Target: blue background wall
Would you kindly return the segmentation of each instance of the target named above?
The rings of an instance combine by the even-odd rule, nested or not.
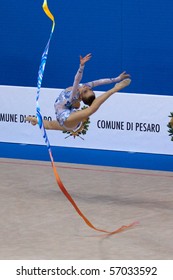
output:
[[[107,77],[114,77],[125,70],[132,75],[132,82],[127,92],[163,95],[173,95],[173,89],[172,69],[173,59],[173,1],[169,0],[80,0],[48,0],[49,7],[56,19],[56,26],[51,45],[42,86],[52,88],[64,88],[72,84],[79,62],[79,54],[84,55],[90,52],[94,55],[92,59],[86,66],[83,81],[89,81],[95,79]],[[51,28],[51,22],[46,16],[41,8],[43,0],[1,0],[0,33],[1,37],[0,54],[0,85],[36,86],[38,69],[42,53],[49,36]],[[173,157],[169,156],[107,151],[74,149],[59,147],[53,147],[55,160],[80,163],[108,165],[126,167],[165,170],[173,171]],[[49,160],[45,146],[35,146],[0,143],[0,157],[11,157],[28,159]],[[107,89],[103,87],[97,90]]]
[[[172,72],[173,50],[173,2],[169,0],[106,0],[94,0],[90,1],[86,0],[49,0],[48,4],[56,19],[56,26],[54,36],[52,41],[47,65],[43,83],[43,87],[52,87],[63,88],[72,84],[74,75],[78,67],[80,54],[84,55],[89,52],[92,52],[93,58],[87,65],[85,72],[83,81],[86,81],[104,77],[113,77],[118,75],[121,71],[125,70],[131,74],[133,81],[131,85],[128,89],[129,92],[139,93],[172,95]],[[40,58],[51,28],[51,21],[46,17],[41,8],[43,0],[9,0],[11,1],[1,0],[0,32],[1,34],[1,50],[0,55],[1,67],[0,84],[28,86],[35,86]]]

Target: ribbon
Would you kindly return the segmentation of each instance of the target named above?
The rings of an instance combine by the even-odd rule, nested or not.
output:
[[[121,232],[126,229],[135,225],[137,223],[135,222],[125,226],[123,226],[111,232],[97,228],[89,221],[81,211],[71,196],[68,192],[63,184],[57,171],[55,165],[53,157],[49,140],[44,126],[40,108],[39,103],[40,91],[44,72],[47,59],[48,55],[49,47],[53,32],[54,32],[55,22],[54,17],[50,11],[48,7],[47,0],[44,0],[43,6],[42,6],[45,13],[52,21],[52,26],[51,33],[44,51],[42,55],[41,61],[38,74],[37,90],[36,101],[36,113],[39,127],[42,133],[45,143],[47,146],[55,178],[59,187],[63,193],[72,205],[76,211],[79,215],[89,227],[97,231],[106,233],[106,234],[110,235]]]

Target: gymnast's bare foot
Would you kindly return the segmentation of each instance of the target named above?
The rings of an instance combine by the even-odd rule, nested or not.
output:
[[[32,125],[36,125],[38,123],[37,118],[32,116],[27,116],[29,117],[26,117],[25,121],[31,122]]]
[[[124,88],[130,84],[131,83],[131,79],[127,78],[128,79],[124,79],[124,80],[120,82],[115,84],[115,87],[117,90],[118,91]]]

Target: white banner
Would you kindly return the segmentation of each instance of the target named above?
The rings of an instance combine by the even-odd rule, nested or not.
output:
[[[121,93],[117,93],[107,100],[94,115],[90,117],[90,124],[87,133],[82,138],[78,137],[74,138],[65,134],[60,131],[47,131],[50,142],[52,146],[76,147],[84,148],[124,151],[163,154],[173,154],[173,143],[169,137],[167,124],[170,120],[169,115],[173,110],[173,96],[163,96],[139,94]],[[24,121],[25,116],[30,115],[35,115],[36,99],[36,88],[5,86],[0,86],[0,98],[1,102],[0,109],[0,142],[32,144],[44,145],[44,141],[38,126],[34,126]],[[40,102],[41,111],[43,116],[48,119],[55,119],[54,106],[54,101],[62,89],[47,89],[43,88],[41,91]],[[102,92],[96,92],[97,96]]]

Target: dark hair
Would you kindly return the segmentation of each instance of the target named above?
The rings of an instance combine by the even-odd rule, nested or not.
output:
[[[82,99],[83,103],[89,106],[92,104],[95,99],[95,95],[94,94],[88,97],[84,96]]]

